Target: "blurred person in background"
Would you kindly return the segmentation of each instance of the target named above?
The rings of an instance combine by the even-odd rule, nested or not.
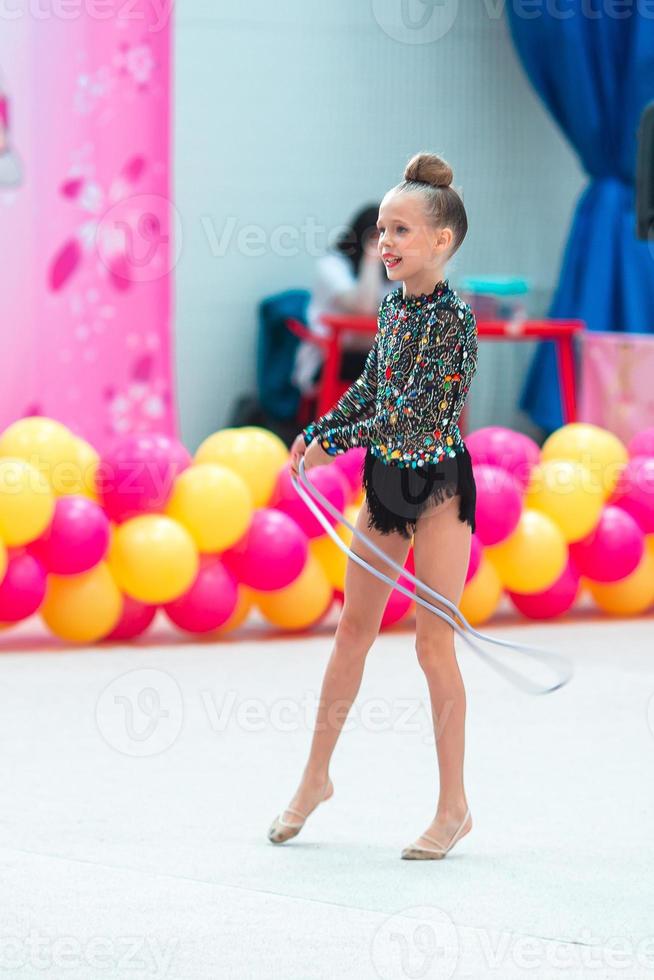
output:
[[[326,336],[329,329],[319,321],[323,314],[350,314],[376,318],[380,302],[393,285],[388,279],[377,249],[378,233],[376,225],[380,205],[374,204],[361,208],[335,244],[318,262],[310,301],[307,311],[307,326],[313,334]],[[297,351],[291,380],[303,392],[309,389],[320,376],[323,362],[323,352],[319,347],[307,341],[301,341]],[[341,375],[347,379],[356,379],[363,369],[368,351],[372,345],[374,333],[366,334],[348,331],[343,334],[343,353]]]

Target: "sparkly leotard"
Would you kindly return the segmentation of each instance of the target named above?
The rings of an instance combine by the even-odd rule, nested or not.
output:
[[[367,446],[372,454],[397,467],[421,467],[467,451],[459,430],[458,420],[477,367],[478,352],[476,322],[473,310],[449,287],[449,279],[439,281],[431,293],[404,298],[402,285],[383,298],[379,311],[377,332],[362,373],[328,412],[302,430],[307,446],[316,437],[329,455],[336,455],[356,446]]]

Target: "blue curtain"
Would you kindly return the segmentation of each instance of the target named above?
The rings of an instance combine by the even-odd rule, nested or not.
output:
[[[538,5],[514,0],[506,6],[513,41],[534,88],[572,145],[590,179],[578,202],[549,316],[582,318],[590,331],[654,332],[654,247],[635,238],[635,179],[638,128],[643,108],[654,99],[654,11],[646,4],[616,4],[599,0],[564,0]],[[563,424],[553,342],[540,342],[529,370],[520,399],[520,407],[549,434]]]

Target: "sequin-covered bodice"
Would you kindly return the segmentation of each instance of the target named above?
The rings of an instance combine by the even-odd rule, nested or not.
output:
[[[356,446],[369,446],[374,454],[395,465],[416,467],[441,460],[465,449],[458,425],[458,420],[477,367],[477,333],[474,312],[449,286],[449,280],[438,282],[432,293],[404,299],[402,286],[388,294],[380,304],[377,332],[362,373],[327,413],[302,430],[306,445],[317,437],[328,454],[336,455]]]

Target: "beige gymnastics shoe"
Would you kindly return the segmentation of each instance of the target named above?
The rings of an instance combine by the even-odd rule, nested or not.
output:
[[[470,809],[468,808],[462,822],[452,836],[447,846],[443,846],[440,842],[427,834],[422,834],[420,839],[424,839],[436,845],[436,848],[427,848],[414,843],[404,848],[401,854],[401,859],[418,860],[435,860],[444,858],[457,841],[466,833],[471,829],[472,824],[466,829],[465,829],[470,817]]]
[[[287,807],[284,811],[275,818],[268,831],[268,839],[273,843],[282,843],[296,836],[302,828],[306,820],[310,814],[305,814],[295,808]],[[324,794],[322,798],[317,805],[328,800],[333,794],[334,788],[330,778],[328,778]],[[302,818],[301,823],[291,823],[283,819],[283,813],[292,813]]]

